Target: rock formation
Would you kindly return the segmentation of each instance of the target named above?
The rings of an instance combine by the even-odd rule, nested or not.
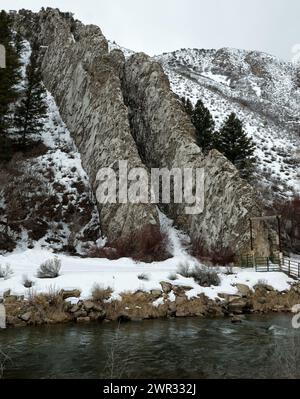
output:
[[[78,21],[74,21],[71,15],[61,13],[56,9],[46,9],[36,14],[28,11],[20,11],[15,17],[15,27],[31,42],[36,41],[41,49],[43,79],[47,88],[53,95],[60,109],[61,115],[72,135],[81,154],[83,165],[88,174],[98,202],[102,232],[111,239],[124,235],[147,224],[159,224],[156,207],[150,204],[102,204],[99,200],[99,182],[96,177],[100,168],[111,167],[118,173],[118,160],[128,160],[129,167],[166,168],[204,168],[205,174],[204,196],[205,202],[204,211],[198,215],[186,215],[184,211],[186,204],[170,204],[164,208],[169,217],[173,217],[177,225],[191,235],[193,240],[199,240],[207,250],[214,251],[218,249],[229,248],[236,252],[248,251],[249,241],[248,219],[261,213],[254,191],[245,181],[240,178],[236,169],[229,161],[216,151],[213,151],[205,158],[195,143],[194,129],[177,96],[171,91],[169,82],[160,65],[144,54],[133,55],[126,62],[122,52],[115,50],[109,53],[107,41],[97,26],[85,26]],[[262,240],[264,247],[268,245],[266,240]]]
[[[204,168],[204,211],[198,215],[185,215],[182,204],[172,204],[167,208],[168,212],[182,229],[188,232],[194,241],[200,239],[202,245],[210,251],[232,248],[236,250],[244,249],[248,242],[249,222],[249,216],[259,215],[260,210],[256,200],[254,191],[245,181],[241,179],[235,167],[224,157],[218,151],[214,150],[205,158],[202,154],[200,148],[196,145],[194,129],[178,98],[170,89],[169,82],[160,65],[144,54],[135,54],[126,62],[125,71],[124,96],[128,106],[131,125],[134,138],[147,166],[154,168]]]
[[[42,73],[45,86],[53,95],[60,109],[61,115],[73,137],[82,156],[83,166],[89,176],[95,194],[99,185],[96,177],[99,169],[109,167],[114,168],[118,174],[118,160],[127,160],[129,167],[143,167],[131,133],[128,120],[127,109],[124,104],[119,75],[118,63],[114,54],[109,55],[107,42],[99,27],[93,26],[85,26],[68,18],[57,10],[48,9],[37,14],[26,11],[20,12],[16,20],[16,26],[25,37],[38,43],[43,51]],[[121,235],[137,229],[141,226],[149,223],[158,224],[157,210],[152,205],[126,204],[122,205],[114,204],[102,204],[98,202],[102,232],[112,240]]]

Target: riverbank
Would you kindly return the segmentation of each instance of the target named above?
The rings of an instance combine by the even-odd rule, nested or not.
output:
[[[115,320],[138,320],[177,317],[220,317],[254,313],[281,312],[290,312],[293,306],[300,303],[300,290],[295,281],[283,273],[276,272],[266,273],[258,273],[251,269],[243,269],[231,267],[207,268],[182,250],[174,250],[174,257],[165,261],[148,264],[125,258],[117,260],[82,258],[63,255],[55,255],[60,268],[55,278],[40,277],[39,270],[42,265],[54,259],[54,253],[44,250],[27,250],[0,257],[0,264],[9,266],[10,274],[5,278],[0,278],[0,296],[5,308],[7,326],[20,326],[65,323],[69,322],[86,323],[92,321]]]
[[[140,321],[150,319],[197,317],[203,318],[210,317],[232,317],[232,322],[242,322],[241,316],[247,314],[263,314],[275,312],[292,312],[293,306],[300,303],[300,283],[294,283],[288,290],[278,291],[266,284],[262,283],[257,284],[252,290],[248,285],[236,283],[237,294],[233,295],[220,292],[215,300],[209,298],[203,293],[193,297],[188,297],[192,287],[177,285],[173,285],[169,282],[161,282],[161,290],[156,289],[149,292],[139,291],[122,293],[120,299],[111,299],[111,289],[95,289],[91,298],[84,300],[80,300],[80,291],[76,290],[68,291],[64,290],[58,291],[53,290],[43,294],[32,294],[28,297],[12,295],[9,291],[5,293],[3,300],[6,312],[7,327],[24,327],[30,325],[56,324],[73,322],[80,323],[111,321]]]

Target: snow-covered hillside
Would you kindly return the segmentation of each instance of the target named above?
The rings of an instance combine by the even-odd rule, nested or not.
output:
[[[53,97],[47,92],[46,102],[47,106],[47,117],[43,122],[44,126],[39,137],[33,138],[41,142],[31,155],[16,155],[6,169],[2,171],[1,177],[4,182],[0,188],[0,250],[11,249],[24,250],[29,247],[50,248],[60,251],[64,250],[79,253],[84,252],[90,248],[99,237],[99,217],[87,176],[82,167],[80,155],[67,129],[60,116],[58,108]],[[29,61],[31,50],[29,43],[25,40],[21,59],[22,65],[21,69],[22,79],[19,89],[24,85],[26,67]]]
[[[245,128],[249,135],[253,137],[257,147],[256,152],[258,163],[258,172],[256,182],[267,198],[271,199],[275,197],[288,197],[300,192],[300,98],[300,84],[296,67],[291,63],[283,62],[272,56],[263,53],[223,48],[219,50],[184,49],[154,57],[162,65],[169,78],[173,91],[181,97],[188,97],[194,104],[200,98],[210,110],[215,119],[217,129],[231,112],[235,112],[244,123]]]

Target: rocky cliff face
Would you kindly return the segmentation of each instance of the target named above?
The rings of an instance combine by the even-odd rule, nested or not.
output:
[[[98,200],[97,191],[99,184],[97,180],[97,174],[100,168],[112,167],[118,176],[118,160],[128,160],[128,167],[143,167],[130,130],[127,109],[124,104],[119,75],[120,71],[119,62],[122,66],[122,53],[108,54],[108,43],[97,26],[85,26],[62,14],[57,10],[48,9],[37,14],[29,12],[20,13],[16,19],[16,27],[31,41],[37,41],[43,52],[42,74],[44,82],[47,88],[53,95],[60,109],[61,114],[81,153],[83,165],[90,179],[91,184]],[[102,232],[112,240],[121,235],[126,234],[147,224],[158,224],[158,216],[155,207],[151,205],[130,204],[126,205],[110,204],[103,204],[98,201]]]
[[[230,248],[237,252],[247,250],[249,240],[248,219],[261,213],[254,191],[246,182],[239,178],[237,170],[222,155],[214,150],[205,158],[195,143],[194,130],[178,98],[171,90],[168,78],[159,64],[143,54],[132,55],[126,62],[123,55],[119,50],[108,52],[108,43],[97,26],[85,26],[56,10],[48,9],[37,14],[23,11],[16,16],[15,27],[30,40],[38,42],[41,47],[43,80],[48,90],[54,95],[63,119],[71,133],[81,153],[84,167],[88,174],[98,202],[102,232],[112,239],[137,229],[146,224],[159,224],[155,205],[136,204],[120,205],[100,204],[99,199],[99,183],[96,177],[100,168],[113,167],[118,174],[117,164],[119,160],[128,160],[129,167],[164,168],[205,168],[204,198],[205,202],[204,211],[198,215],[186,215],[184,211],[185,204],[171,204],[165,207],[167,214],[175,219],[177,224],[208,250],[213,251],[219,248]],[[262,240],[267,248],[267,241]]]
[[[239,249],[243,248],[248,243],[249,216],[260,215],[260,210],[256,200],[254,190],[244,181],[240,178],[236,169],[228,160],[215,150],[205,158],[202,154],[194,139],[195,135],[194,129],[178,98],[170,89],[170,85],[160,65],[144,54],[136,54],[128,59],[125,66],[124,91],[125,99],[128,106],[131,126],[134,138],[146,164],[153,168],[183,168],[204,169],[204,209],[201,214],[189,216],[185,214],[183,205],[173,203],[166,207],[168,213],[182,229],[188,232],[192,239],[201,241],[201,245],[211,251],[220,250],[225,247]]]

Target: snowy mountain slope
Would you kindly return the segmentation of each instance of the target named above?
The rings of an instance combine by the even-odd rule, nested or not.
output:
[[[243,120],[246,130],[253,138],[257,146],[256,155],[258,162],[258,171],[256,181],[264,193],[264,197],[270,199],[276,196],[283,198],[291,197],[300,190],[300,105],[300,84],[296,67],[291,63],[283,62],[272,56],[263,53],[223,48],[219,50],[209,50],[185,49],[154,57],[163,67],[169,78],[173,91],[181,97],[189,97],[194,104],[200,98],[210,110],[216,121],[216,128],[220,126],[229,113],[234,112]]]

